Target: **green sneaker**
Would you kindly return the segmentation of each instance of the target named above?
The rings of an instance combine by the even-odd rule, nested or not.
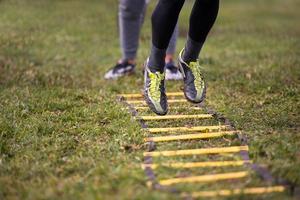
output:
[[[145,83],[144,88],[144,97],[146,102],[151,110],[155,113],[159,115],[166,115],[168,110],[167,99],[167,97],[165,91],[165,73],[163,73],[157,72],[153,73],[148,69],[147,64],[145,65],[144,78]]]
[[[205,97],[206,93],[206,84],[202,75],[198,61],[197,62],[193,62],[187,63],[183,61],[182,56],[184,49],[180,52],[178,60],[179,60],[179,68],[183,76],[184,84],[184,93],[186,98],[191,102],[195,103],[199,103],[203,101]]]

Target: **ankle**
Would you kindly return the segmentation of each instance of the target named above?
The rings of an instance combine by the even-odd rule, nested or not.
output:
[[[151,72],[155,72],[158,71],[162,73],[163,73],[164,69],[166,53],[166,49],[159,49],[154,46],[152,46],[151,50],[151,54],[150,54],[147,66],[149,68]]]
[[[134,59],[121,59],[117,62],[120,64],[121,63],[127,63],[133,65],[137,64],[136,63],[136,60]]]
[[[165,58],[165,63],[169,63],[173,62],[173,56],[174,58],[173,54],[167,54]]]
[[[196,41],[195,41],[189,37],[188,37],[187,41],[185,45],[182,58],[185,62],[189,63],[190,62],[196,62],[200,53],[201,49],[203,45],[204,44]]]
[[[130,64],[135,65],[136,64],[136,60],[134,59],[129,59],[126,61]]]

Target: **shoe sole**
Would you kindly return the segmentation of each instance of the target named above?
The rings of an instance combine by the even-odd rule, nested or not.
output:
[[[167,114],[168,112],[168,108],[164,113],[158,112],[157,111],[150,100],[147,99],[146,94],[144,94],[145,98],[144,98],[147,104],[151,111],[158,115],[163,116]]]
[[[187,90],[184,88],[184,95],[187,100],[192,103],[197,104],[201,103],[205,100],[206,96],[206,83],[204,87],[203,93],[199,101],[191,100],[193,99],[188,98],[185,91]]]

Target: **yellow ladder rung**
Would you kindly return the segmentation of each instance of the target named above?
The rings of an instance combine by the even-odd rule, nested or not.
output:
[[[120,94],[116,95],[119,97],[128,98],[140,98],[144,97],[144,95],[139,93],[135,93],[133,94]]]
[[[234,153],[242,151],[247,151],[249,150],[248,146],[233,146],[231,147],[210,148],[194,149],[179,150],[167,151],[163,151],[145,152],[142,154],[145,156],[150,156],[154,157],[165,156],[179,156],[194,155],[213,154],[230,153]]]
[[[199,198],[204,197],[202,198],[209,197],[225,196],[240,195],[246,195],[263,194],[267,194],[277,192],[283,192],[285,191],[285,187],[283,186],[270,186],[268,187],[255,187],[240,189],[233,189],[231,190],[227,189],[212,191],[205,191],[193,192],[190,194],[186,193],[182,193],[181,196],[182,197],[186,197]]]
[[[169,110],[183,109],[196,110],[202,110],[202,108],[198,107],[180,107],[172,106],[174,107],[169,107]],[[140,111],[149,110],[149,107],[145,106],[139,106],[134,108],[137,110],[142,110]]]
[[[210,114],[196,114],[194,115],[173,115],[157,116],[158,115],[154,116],[144,116],[138,117],[141,119],[146,121],[147,120],[162,120],[179,119],[204,119],[211,118],[214,116]]]
[[[151,133],[171,132],[179,132],[177,131],[186,132],[197,131],[214,130],[220,130],[225,129],[230,127],[227,125],[218,125],[216,126],[205,126],[187,127],[176,127],[158,128],[148,128],[148,131]]]
[[[252,163],[252,161],[248,160],[246,161],[241,160],[237,161],[215,161],[199,162],[195,162],[179,163],[181,162],[176,163],[172,163],[154,164],[142,164],[142,169],[149,168],[155,169],[159,167],[180,168],[198,168],[217,167],[236,166],[243,166],[241,165]]]
[[[137,93],[133,94],[120,94],[116,96],[127,98],[142,98],[143,96],[143,94],[140,94]],[[166,94],[171,97],[171,96],[175,97],[176,96],[184,96],[183,92],[167,92]]]
[[[130,100],[126,101],[127,103],[132,104],[141,104],[146,105],[146,102],[143,100]],[[185,99],[171,99],[167,101],[169,102],[167,103],[178,103],[189,102]]]
[[[245,171],[241,171],[239,172],[226,173],[218,174],[205,175],[188,177],[176,178],[167,179],[159,181],[159,184],[164,185],[162,186],[167,186],[175,184],[184,183],[206,182],[210,182],[226,180],[233,179],[238,179],[243,178],[249,175],[249,172]]]
[[[206,139],[220,137],[227,135],[233,135],[239,133],[239,131],[224,131],[222,132],[218,132],[204,133],[190,134],[180,135],[162,136],[145,138],[144,141],[147,142],[151,141],[156,142],[162,142],[178,140],[183,140],[200,139]]]

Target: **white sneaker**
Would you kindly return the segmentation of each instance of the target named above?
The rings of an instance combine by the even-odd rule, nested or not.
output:
[[[119,63],[118,63],[107,72],[106,73],[104,76],[105,79],[116,79],[120,77],[134,73],[135,67],[135,65],[131,64],[130,65],[127,61],[123,61]]]
[[[165,66],[166,70],[165,72],[166,74],[166,80],[181,80],[183,79],[182,75],[179,70],[174,64],[174,62],[168,62],[168,64],[167,62]]]

